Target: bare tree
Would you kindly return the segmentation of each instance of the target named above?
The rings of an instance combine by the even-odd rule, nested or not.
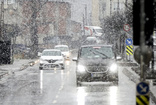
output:
[[[38,50],[38,17],[40,16],[40,12],[45,4],[46,4],[48,0],[42,0],[44,1],[40,0],[32,0],[28,1],[25,1],[22,3],[24,8],[23,11],[23,12],[25,15],[26,18],[27,16],[27,20],[26,27],[29,27],[30,34],[31,44],[31,51],[30,55],[31,54],[30,56],[32,59],[36,57]]]

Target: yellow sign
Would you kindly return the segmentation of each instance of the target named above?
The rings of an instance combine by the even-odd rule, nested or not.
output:
[[[136,105],[149,105],[149,95],[137,95],[136,98]]]
[[[129,55],[133,55],[133,46],[131,44],[130,46],[126,46],[126,54]]]

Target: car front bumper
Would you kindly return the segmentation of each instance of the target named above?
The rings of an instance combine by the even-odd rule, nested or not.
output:
[[[108,72],[103,73],[91,72],[82,72],[84,73],[80,72],[76,72],[76,77],[81,81],[91,80],[95,80],[110,81],[118,81],[118,72],[112,73],[108,71]]]
[[[60,68],[64,66],[64,62],[62,61],[57,61],[54,63],[49,63],[45,61],[40,61],[40,63],[39,67],[44,69],[53,68]]]

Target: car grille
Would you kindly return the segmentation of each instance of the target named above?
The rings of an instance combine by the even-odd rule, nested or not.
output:
[[[49,63],[54,63],[58,60],[45,60]]]
[[[104,73],[108,71],[108,67],[106,66],[88,66],[87,69],[88,72],[99,72]]]

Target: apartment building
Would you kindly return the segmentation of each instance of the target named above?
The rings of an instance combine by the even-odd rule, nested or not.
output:
[[[37,14],[36,20],[37,24],[37,34],[39,38],[39,44],[41,44],[45,41],[43,40],[45,37],[54,36],[71,36],[71,34],[75,35],[75,33],[77,33],[81,32],[81,27],[82,27],[80,23],[72,20],[71,17],[71,4],[70,2],[58,1],[49,0],[42,8]],[[19,26],[20,28],[20,34],[16,39],[16,44],[23,44],[29,46],[31,43],[30,27],[31,21],[31,17],[33,10],[32,12],[31,8],[29,4],[32,2],[28,0],[21,1],[19,0],[4,0],[4,24],[15,25]],[[0,4],[2,2],[1,0]]]
[[[93,4],[92,13],[92,24],[95,25],[99,25],[100,27],[101,23],[100,25],[100,20],[101,20],[107,17],[108,16],[114,15],[112,14],[117,11],[121,12],[125,10],[126,8],[125,4],[131,2],[130,0],[92,0]]]

